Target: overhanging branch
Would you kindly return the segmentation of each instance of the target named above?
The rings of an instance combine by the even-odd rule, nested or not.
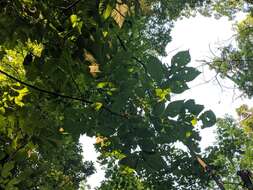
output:
[[[30,88],[48,95],[62,98],[67,99],[74,100],[86,103],[91,105],[92,104],[96,103],[89,100],[87,100],[82,98],[74,97],[67,95],[62,94],[51,91],[46,90],[33,85],[25,82],[9,74],[2,70],[0,70],[0,74],[1,73],[11,79]],[[128,118],[124,115],[113,111],[111,109],[103,105],[102,106],[101,108],[110,113],[113,115],[118,116],[124,118]]]

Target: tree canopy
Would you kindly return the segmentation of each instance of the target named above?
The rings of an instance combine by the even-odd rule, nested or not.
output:
[[[174,20],[203,5],[211,2],[200,0],[185,1],[141,0],[101,0],[73,1],[67,0],[51,1],[19,0],[13,1],[0,1],[0,102],[0,189],[78,189],[80,183],[95,171],[91,162],[83,162],[82,153],[78,140],[81,135],[95,136],[97,140],[97,148],[101,153],[102,163],[118,162],[120,166],[113,164],[112,176],[122,176],[124,183],[140,189],[147,187],[158,189],[205,189],[208,185],[209,179],[197,162],[195,157],[200,154],[199,142],[201,138],[199,134],[199,129],[213,126],[217,119],[212,111],[197,103],[193,99],[175,100],[173,95],[182,93],[189,88],[188,83],[196,78],[200,73],[196,68],[187,65],[192,61],[188,50],[176,53],[169,63],[162,63],[159,58],[166,55],[165,47],[170,40],[170,33]],[[100,188],[106,189],[116,183],[109,178]],[[175,146],[175,142],[180,142],[187,147],[186,152]],[[121,175],[127,171],[129,176]]]

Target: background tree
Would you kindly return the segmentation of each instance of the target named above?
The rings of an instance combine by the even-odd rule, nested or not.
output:
[[[252,18],[249,14],[246,19],[237,25],[237,31],[238,33],[236,39],[237,43],[237,47],[230,45],[221,49],[221,53],[220,57],[214,58],[213,64],[210,66],[213,68],[224,77],[231,79],[238,87],[241,90],[250,97],[253,95],[253,84],[252,63],[253,57],[251,52],[252,48],[252,44],[251,40],[252,36]]]
[[[252,25],[253,21],[252,16],[252,1],[225,1],[219,0],[212,3],[208,4],[208,10],[211,10],[212,15],[216,12],[214,10],[218,11],[220,16],[227,16],[233,18],[237,13],[242,12],[247,13],[247,17],[242,21],[236,24],[236,33],[234,37],[236,43],[232,43],[223,47],[220,47],[219,50],[220,50],[218,54],[214,56],[211,62],[206,62],[209,66],[217,72],[221,77],[231,79],[243,93],[251,98],[253,94],[253,84],[252,65],[253,58],[252,53]]]
[[[242,120],[238,121],[227,115],[224,119],[219,119],[217,123],[217,138],[215,145],[207,149],[208,157],[210,163],[216,170],[221,175],[225,185],[225,189],[245,189],[242,181],[236,173],[240,170],[246,170],[253,171],[252,159],[253,151],[252,153],[253,144],[252,135],[252,131],[248,131],[248,127],[252,127],[250,123],[246,121],[248,116],[244,115]],[[245,113],[245,106],[241,106],[239,110],[239,115],[243,116],[242,113]],[[211,190],[215,186],[211,185]]]

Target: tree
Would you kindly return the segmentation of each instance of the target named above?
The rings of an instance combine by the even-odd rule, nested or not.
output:
[[[213,112],[196,103],[193,99],[172,101],[170,95],[181,93],[188,89],[187,83],[196,78],[200,73],[197,69],[186,66],[190,61],[189,51],[178,52],[172,59],[170,64],[163,64],[157,57],[165,55],[164,47],[170,40],[169,33],[172,20],[180,16],[185,9],[201,5],[204,1],[168,1],[116,1],[112,0],[66,1],[44,1],[20,0],[18,1],[1,1],[0,15],[1,35],[0,40],[1,62],[0,66],[1,126],[0,136],[4,139],[1,143],[1,149],[5,153],[1,154],[2,182],[2,188],[9,189],[14,188],[75,189],[78,185],[92,169],[88,163],[87,170],[83,170],[78,142],[81,133],[100,138],[99,149],[102,153],[104,161],[111,158],[116,151],[120,154],[120,164],[135,170],[138,175],[146,179],[158,189],[176,189],[180,188],[197,189],[199,182],[203,187],[205,182],[200,169],[191,156],[200,152],[198,145],[200,139],[199,132],[194,126],[199,120],[203,123],[202,127],[210,127],[215,123],[216,119]],[[174,145],[178,140],[187,146],[192,155],[178,149]],[[23,167],[27,165],[34,166],[28,171]],[[67,157],[59,157],[62,153]],[[180,167],[182,163],[187,169]],[[21,153],[22,161],[18,158]]]
[[[238,24],[237,29],[238,33],[237,38],[237,46],[235,47],[231,45],[227,46],[228,47],[221,48],[221,53],[220,57],[214,58],[211,68],[213,68],[224,77],[231,79],[238,87],[241,90],[250,97],[253,95],[253,85],[252,62],[252,52],[251,54],[252,44],[251,39],[252,31],[251,27],[252,21],[252,17],[249,15],[245,20]]]
[[[218,19],[224,16],[228,17],[230,19],[234,19],[237,13],[242,12],[251,12],[252,8],[252,2],[249,0],[213,0],[211,1],[206,1],[206,3],[202,6],[197,9],[198,12],[206,16],[214,16]]]
[[[247,13],[247,17],[241,22],[236,24],[236,32],[235,39],[236,43],[230,44],[226,46],[219,48],[220,52],[219,54],[214,56],[211,62],[206,62],[209,66],[217,72],[221,77],[231,79],[243,93],[251,98],[253,94],[253,84],[252,63],[253,59],[252,52],[252,6],[253,5],[251,1],[225,1],[219,0],[214,2],[214,4],[209,4],[209,10],[217,9],[217,10],[221,16],[228,16],[231,18],[233,18],[237,12],[243,11]]]
[[[252,127],[251,124],[245,121],[249,119],[248,115],[244,115],[245,111],[245,105],[238,109],[239,115],[243,116],[243,119],[239,122],[228,116],[222,119],[219,119],[217,123],[217,140],[214,146],[208,148],[206,152],[208,153],[208,158],[211,164],[222,177],[225,185],[225,189],[242,189],[246,188],[243,182],[238,175],[238,171],[253,171],[252,158],[252,150],[253,146],[252,133],[248,131],[248,127]],[[213,185],[211,185],[211,189],[214,189]]]
[[[150,187],[149,187],[134,174],[134,170],[131,169],[126,167],[120,167],[114,166],[111,172],[110,170],[106,171],[108,172],[109,178],[108,178],[102,182],[100,188],[99,186],[98,190],[116,190],[127,189],[146,190],[150,190],[154,188]]]

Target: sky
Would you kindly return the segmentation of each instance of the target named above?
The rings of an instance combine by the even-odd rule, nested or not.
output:
[[[195,17],[186,19],[178,20],[172,30],[172,41],[167,45],[166,50],[168,53],[168,57],[162,59],[163,62],[170,62],[171,57],[179,51],[185,50],[189,50],[191,55],[191,61],[190,66],[197,67],[203,73],[189,84],[190,89],[183,93],[172,98],[177,99],[195,99],[196,103],[204,105],[206,109],[210,109],[215,113],[217,117],[222,117],[226,114],[236,117],[235,109],[242,104],[248,104],[249,106],[253,106],[253,101],[240,97],[241,93],[234,89],[233,85],[230,81],[218,79],[219,83],[214,79],[215,73],[206,66],[201,66],[201,62],[198,60],[207,60],[215,54],[217,54],[216,48],[233,41],[233,37],[235,33],[234,29],[234,21],[230,21],[226,18],[222,18],[218,20],[209,17],[205,17],[198,15]],[[96,159],[99,154],[95,152],[93,145],[95,142],[95,138],[90,138],[83,135],[80,139],[84,152],[84,159],[94,161],[97,173],[88,178],[88,183],[92,189],[100,184],[100,183],[104,178],[104,172],[96,161]],[[213,144],[215,140],[215,134],[214,136],[215,127],[205,129],[200,132],[202,139],[200,143],[202,149]],[[243,19],[245,15],[241,14],[238,14],[237,19],[238,21]]]

